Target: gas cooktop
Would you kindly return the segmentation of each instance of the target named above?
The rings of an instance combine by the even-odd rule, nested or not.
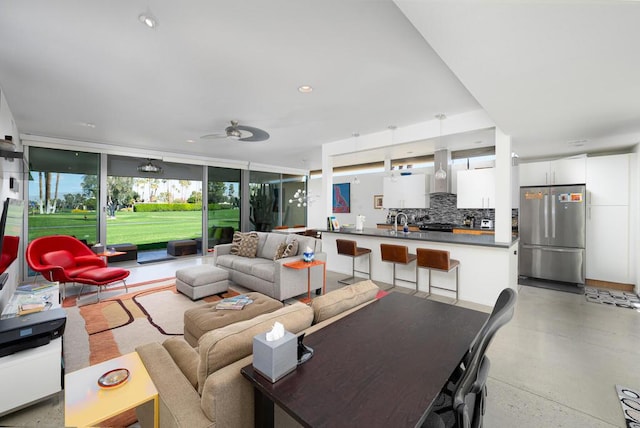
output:
[[[458,225],[451,223],[430,223],[426,224],[423,224],[419,226],[420,230],[433,231],[435,231],[452,232],[454,228],[458,226]]]

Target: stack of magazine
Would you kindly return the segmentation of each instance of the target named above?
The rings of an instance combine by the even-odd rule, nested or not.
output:
[[[243,307],[252,303],[254,301],[245,295],[236,296],[224,299],[217,303],[216,309],[221,310],[239,310],[243,309]]]

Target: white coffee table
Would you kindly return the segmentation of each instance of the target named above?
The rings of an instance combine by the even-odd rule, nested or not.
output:
[[[159,403],[158,392],[136,351],[128,354],[65,375],[65,425],[81,427],[98,425],[98,423],[151,400],[154,400],[154,427],[158,427],[158,417]],[[99,386],[97,381],[105,373],[116,368],[127,368],[130,373],[128,380],[120,386],[110,389],[104,389]]]

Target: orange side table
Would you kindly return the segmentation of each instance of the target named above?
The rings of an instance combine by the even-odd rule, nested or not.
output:
[[[283,266],[294,269],[307,269],[308,275],[308,295],[306,299],[300,300],[308,304],[311,302],[310,285],[310,272],[312,267],[322,265],[323,267],[323,294],[325,294],[326,288],[326,262],[318,260],[314,260],[310,262],[306,262],[303,260],[297,260],[292,262],[284,263]]]

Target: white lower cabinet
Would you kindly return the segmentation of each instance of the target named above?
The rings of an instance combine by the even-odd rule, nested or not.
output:
[[[0,414],[2,414],[58,392],[61,390],[62,367],[61,363],[62,353],[62,338],[53,339],[49,344],[25,350],[0,358],[0,376],[4,386],[0,392]]]
[[[629,206],[599,206],[587,206],[586,245],[586,279],[623,283],[631,283],[630,273],[629,246]]]

